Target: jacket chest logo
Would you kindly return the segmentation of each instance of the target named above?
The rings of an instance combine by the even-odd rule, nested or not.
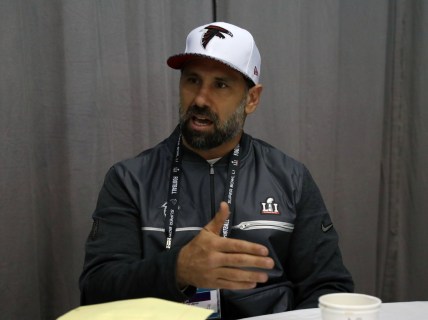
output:
[[[261,214],[279,215],[280,213],[278,209],[278,204],[276,203],[275,202],[274,198],[270,197],[269,196],[266,200],[266,202],[261,202]]]

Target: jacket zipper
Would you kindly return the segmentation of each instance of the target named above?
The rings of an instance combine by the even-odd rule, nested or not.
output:
[[[232,226],[232,229],[239,229],[245,231],[249,230],[262,229],[270,229],[282,231],[287,232],[293,232],[294,226],[294,224],[280,221],[258,220],[255,220],[251,221],[245,221],[238,224],[239,225]]]
[[[215,213],[215,199],[214,180],[214,165],[212,164],[210,164],[210,172],[209,170],[210,178],[210,189],[211,207],[211,217],[214,217]]]

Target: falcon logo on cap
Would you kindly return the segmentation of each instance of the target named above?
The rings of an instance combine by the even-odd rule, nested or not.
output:
[[[218,26],[212,25],[210,25],[204,28],[207,29],[202,38],[202,46],[205,48],[212,39],[216,36],[222,39],[226,39],[224,34],[230,35],[229,36],[233,37],[233,34],[229,31],[228,30]]]

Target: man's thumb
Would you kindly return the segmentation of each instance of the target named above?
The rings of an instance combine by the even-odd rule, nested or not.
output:
[[[226,220],[227,220],[230,214],[229,207],[227,203],[223,201],[223,202],[220,203],[220,207],[219,210],[214,217],[204,228],[206,230],[214,233],[218,235],[220,235],[220,233]]]

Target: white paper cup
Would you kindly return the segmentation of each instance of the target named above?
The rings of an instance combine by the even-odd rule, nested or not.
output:
[[[324,295],[319,298],[319,306],[323,320],[377,320],[381,304],[381,300],[376,297],[368,295],[355,293],[333,293]]]

